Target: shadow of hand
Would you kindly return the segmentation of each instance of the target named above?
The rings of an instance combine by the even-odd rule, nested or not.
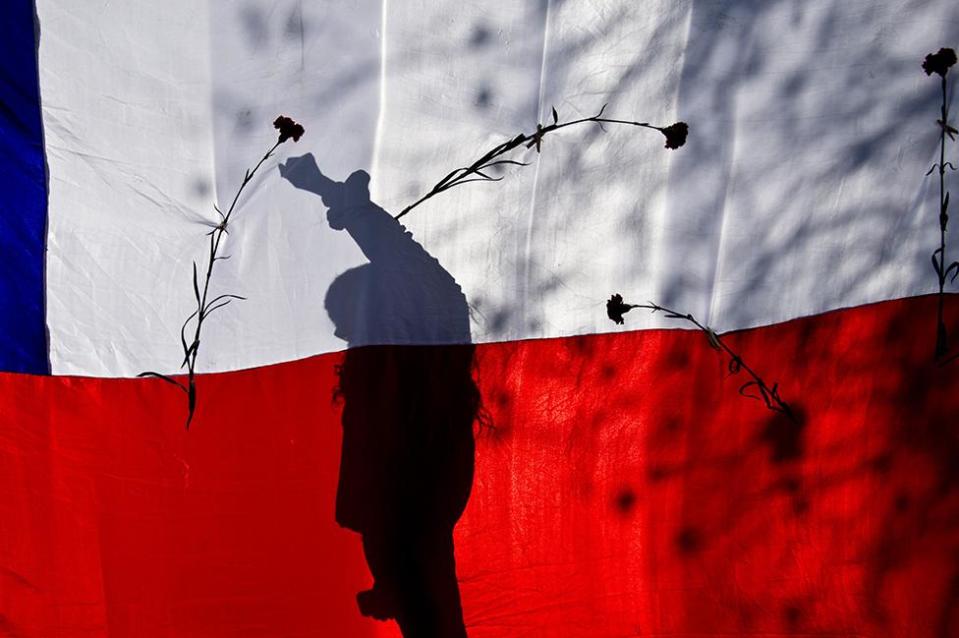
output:
[[[323,182],[327,180],[320,171],[312,153],[308,153],[302,156],[288,158],[286,162],[278,165],[279,171],[282,178],[287,180],[296,188],[310,191],[322,196]]]
[[[370,201],[369,186],[370,177],[366,171],[360,170],[355,171],[343,182],[338,182],[327,177],[320,171],[312,154],[308,153],[302,156],[289,158],[285,163],[280,163],[278,167],[282,178],[290,182],[294,187],[319,195],[327,209],[327,219],[331,228],[341,230],[345,228],[361,214],[380,211],[387,214]]]

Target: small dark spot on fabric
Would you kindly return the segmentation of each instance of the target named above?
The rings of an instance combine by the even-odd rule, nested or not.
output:
[[[896,497],[894,503],[895,508],[897,512],[902,513],[906,512],[909,508],[910,504],[910,499],[907,493],[899,493]]]
[[[479,48],[489,43],[492,38],[492,31],[485,25],[481,24],[477,24],[473,29],[470,35],[469,41],[469,45],[474,48]]]
[[[892,455],[889,453],[883,453],[872,460],[871,467],[872,465],[873,470],[880,474],[887,474],[892,468]]]
[[[783,490],[789,493],[796,493],[800,491],[801,485],[800,479],[794,476],[789,476],[782,479],[781,484]]]
[[[616,509],[622,514],[628,514],[634,509],[637,499],[635,492],[629,486],[623,486],[616,494],[614,501]]]
[[[499,333],[505,330],[511,314],[505,310],[499,310],[492,314],[490,322],[490,328],[492,332]]]
[[[303,37],[305,33],[304,23],[302,17],[302,9],[298,5],[289,15],[285,27],[285,33],[288,39],[297,39]]]
[[[240,19],[243,25],[247,40],[248,46],[252,49],[259,49],[266,45],[269,38],[266,19],[255,5],[249,5],[240,10]]]
[[[569,343],[572,350],[580,354],[589,355],[595,349],[593,344],[588,335],[578,335],[570,338]]]
[[[678,431],[681,427],[681,420],[677,417],[669,417],[664,420],[663,426],[663,430],[667,432],[674,432]]]
[[[654,466],[648,469],[647,475],[649,482],[658,482],[667,479],[671,472],[666,468],[662,466]]]
[[[234,116],[235,130],[240,133],[245,133],[251,130],[254,125],[254,111],[250,108],[239,108]]]
[[[797,605],[787,605],[783,612],[783,616],[786,623],[789,627],[794,628],[799,624],[802,619],[802,609]]]
[[[680,552],[687,555],[695,553],[701,549],[702,543],[701,533],[696,529],[692,527],[685,527],[679,531],[676,537],[676,545]]]
[[[194,194],[200,197],[204,197],[210,194],[211,189],[211,185],[206,179],[197,177],[192,183],[191,188]]]
[[[689,363],[689,355],[685,351],[675,350],[669,353],[665,361],[667,368],[678,370],[682,370],[688,367]]]
[[[491,105],[492,99],[492,91],[489,86],[484,86],[479,89],[474,103],[481,109],[487,109]]]

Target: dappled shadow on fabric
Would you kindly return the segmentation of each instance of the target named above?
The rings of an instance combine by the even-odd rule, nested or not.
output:
[[[917,28],[922,24],[949,24],[937,3],[916,3],[904,14],[902,7],[880,3],[817,2],[809,3],[696,0],[690,4],[690,40],[683,59],[676,114],[696,127],[686,153],[675,156],[670,168],[669,207],[663,243],[674,247],[656,301],[688,310],[722,329],[755,325],[898,296],[892,292],[874,294],[892,279],[899,290],[917,294],[935,288],[928,253],[936,246],[932,178],[923,176],[938,145],[936,128],[927,124],[938,114],[937,82],[922,83],[921,55],[952,37]],[[882,24],[883,37],[864,36],[873,24]],[[849,188],[858,179],[869,180],[869,187]],[[916,33],[924,33],[920,50],[914,52]],[[895,40],[905,49],[886,46]]]
[[[470,637],[604,638],[630,635],[807,635],[951,638],[959,626],[959,487],[955,459],[959,451],[959,362],[940,368],[929,357],[935,296],[860,307],[722,336],[758,369],[781,382],[782,392],[801,418],[796,426],[736,392],[741,383],[698,331],[650,330],[475,346],[474,375],[493,425],[476,436],[476,471],[466,510],[454,529],[456,571]],[[204,427],[187,432],[174,427],[181,406],[165,400],[167,387],[135,380],[0,375],[12,435],[0,439],[0,481],[37,488],[0,491],[6,544],[0,548],[6,621],[23,635],[69,635],[92,631],[141,636],[316,635],[381,637],[392,629],[357,614],[353,597],[369,583],[358,536],[333,524],[339,421],[367,402],[330,402],[332,388],[348,386],[347,355],[361,368],[378,365],[387,379],[402,370],[464,369],[464,359],[409,363],[400,348],[359,361],[365,348],[203,379],[210,401],[200,407]],[[454,492],[439,490],[447,500],[432,501],[437,518],[458,508]],[[959,296],[948,296],[949,330],[959,332]],[[366,386],[351,395],[367,397],[380,389]],[[414,403],[388,394],[380,402]],[[374,402],[370,415],[385,428]],[[449,380],[423,381],[442,388]]]
[[[583,632],[559,631],[545,635],[772,634],[888,635],[945,638],[959,629],[959,471],[955,466],[959,453],[959,376],[932,361],[929,352],[934,326],[925,320],[935,297],[923,297],[842,311],[722,336],[754,366],[778,381],[796,416],[792,420],[736,393],[740,380],[698,331],[654,330],[482,347],[478,352],[481,386],[498,435],[478,438],[477,475],[482,477],[459,529],[460,565],[467,614],[476,625],[582,626],[591,619],[604,619]],[[959,297],[949,299],[950,328],[959,320]],[[493,546],[483,541],[490,527],[506,534]],[[521,511],[524,525],[494,526]],[[523,547],[521,557],[508,547]]]
[[[324,303],[339,336],[350,344],[340,367],[336,398],[342,401],[343,444],[336,500],[336,520],[342,526],[360,533],[374,585],[356,597],[362,614],[381,620],[395,619],[406,637],[425,636],[457,638],[466,635],[456,574],[452,531],[464,510],[471,490],[474,466],[473,426],[481,398],[472,377],[473,357],[466,300],[455,280],[384,210],[370,201],[367,173],[358,170],[341,183],[323,176],[311,155],[289,160],[280,170],[290,183],[321,196],[331,228],[348,232],[370,262],[347,271],[332,281]]]

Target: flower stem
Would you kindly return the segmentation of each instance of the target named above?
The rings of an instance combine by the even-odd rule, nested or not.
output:
[[[528,134],[521,133],[509,140],[500,144],[487,152],[469,166],[458,168],[450,172],[428,192],[397,214],[394,219],[400,219],[422,203],[443,192],[460,185],[476,181],[496,182],[504,179],[491,177],[483,171],[492,167],[507,164],[526,166],[528,163],[505,159],[498,159],[524,144],[529,148],[534,147],[540,152],[542,139],[548,134],[564,128],[585,123],[610,124],[620,124],[656,130],[665,134],[668,127],[659,127],[643,122],[606,118],[601,117],[607,105],[604,105],[597,115],[560,123],[554,109],[553,114],[554,122],[546,126],[538,124],[535,132]]]
[[[726,353],[730,358],[728,369],[733,375],[743,370],[753,379],[739,387],[739,393],[746,397],[762,401],[769,410],[784,414],[793,422],[798,423],[797,417],[790,406],[779,396],[778,383],[774,383],[771,387],[761,378],[757,372],[748,365],[738,353],[731,349],[717,333],[709,327],[699,322],[692,314],[679,312],[657,304],[650,302],[646,304],[631,304],[629,308],[641,308],[648,309],[654,312],[663,312],[667,318],[682,320],[692,324],[706,335],[711,346],[715,349]],[[759,395],[747,393],[750,388],[754,388],[759,391]]]
[[[228,226],[243,191],[266,160],[270,158],[281,142],[277,141],[251,170],[247,170],[241,183],[226,213],[214,207],[222,220],[207,234],[210,238],[202,289],[202,293],[198,280],[197,263],[193,262],[193,289],[197,308],[182,324],[180,334],[184,357],[181,368],[187,367],[187,379],[185,384],[169,376],[154,372],[144,372],[137,376],[144,377],[157,377],[177,386],[186,393],[188,411],[185,426],[189,430],[197,405],[196,366],[204,321],[216,310],[224,307],[234,300],[244,300],[240,295],[224,294],[209,300],[209,291],[214,267],[217,261],[226,258],[219,255],[224,238],[228,233]],[[192,342],[187,343],[185,334],[190,323],[195,317],[196,321]]]
[[[945,141],[948,128],[947,111],[947,80],[944,74],[941,79],[941,90],[942,94],[940,128],[940,157],[938,166],[939,178],[939,219],[940,235],[939,260],[937,268],[939,287],[937,306],[937,318],[935,358],[939,359],[948,353],[948,335],[944,320],[944,291],[947,275],[953,266],[946,267],[945,238],[948,219],[947,209],[948,201],[948,196],[945,190]]]

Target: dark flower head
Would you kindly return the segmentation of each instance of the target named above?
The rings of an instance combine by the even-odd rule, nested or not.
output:
[[[944,78],[948,72],[949,68],[956,64],[957,58],[955,51],[950,48],[941,48],[936,54],[928,54],[923,61],[922,66],[927,75],[938,74]]]
[[[623,298],[620,294],[613,294],[608,301],[606,305],[608,317],[615,323],[620,325],[624,324],[623,315],[635,306],[624,303]]]
[[[665,147],[668,149],[676,149],[682,147],[686,141],[688,133],[688,125],[684,122],[678,122],[660,130],[665,135],[666,139]]]
[[[291,118],[282,115],[277,117],[273,124],[275,128],[279,130],[279,138],[278,143],[282,143],[292,138],[294,142],[298,141],[305,131],[303,126],[297,123]]]

